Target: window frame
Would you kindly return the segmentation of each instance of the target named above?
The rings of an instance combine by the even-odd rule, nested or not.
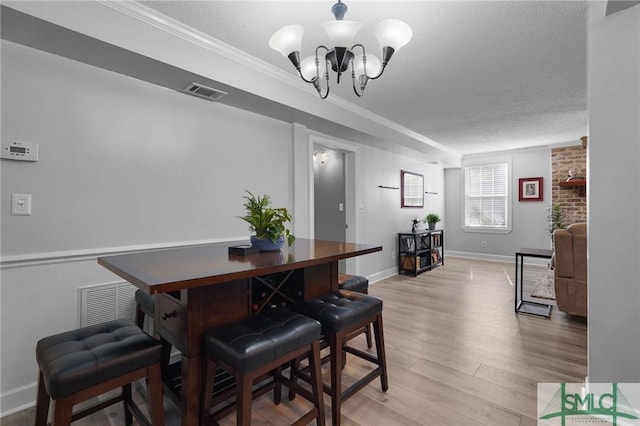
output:
[[[461,203],[462,207],[461,216],[462,220],[461,227],[464,232],[475,232],[501,234],[511,233],[512,229],[512,213],[513,209],[512,180],[512,160],[510,156],[508,157],[498,157],[478,159],[471,161],[464,161],[462,165],[461,187]],[[505,226],[467,226],[467,169],[471,168],[493,166],[501,164],[505,164],[507,169],[506,178],[505,201],[505,219],[506,223]]]

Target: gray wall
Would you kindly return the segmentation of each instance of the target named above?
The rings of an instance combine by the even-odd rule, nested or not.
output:
[[[34,163],[2,160],[3,201],[10,201],[10,193],[25,193],[33,195],[33,216],[10,216],[10,208],[1,209],[3,255],[7,256],[167,242],[245,236],[249,233],[246,225],[235,217],[241,214],[244,190],[271,194],[275,205],[289,206],[289,166],[277,167],[291,156],[291,128],[288,124],[167,90],[113,73],[87,66],[3,41],[2,48],[2,141],[26,141],[39,143],[40,161]]]
[[[367,174],[359,174],[357,178],[358,184],[358,241],[378,241],[385,247],[379,257],[365,256],[357,259],[361,264],[366,275],[381,271],[393,275],[397,274],[397,232],[410,232],[413,218],[423,219],[427,213],[434,212],[445,218],[438,225],[445,226],[447,219],[444,213],[444,174],[439,166],[428,164],[417,159],[412,160],[404,157],[370,148],[359,149],[356,169],[362,171],[366,169]],[[400,188],[400,169],[424,175],[425,191],[436,192],[436,195],[425,195],[424,208],[400,208],[400,190],[377,188],[380,185]],[[421,229],[426,228],[426,224],[421,224]]]
[[[598,2],[590,6],[588,91],[590,95],[589,105],[588,184],[588,226],[589,290],[588,299],[589,331],[588,368],[590,382],[640,382],[640,190],[640,170],[638,166],[640,156],[640,6],[635,6],[604,18],[603,5]]]
[[[551,204],[550,161],[550,150],[546,148],[538,148],[495,153],[464,157],[463,161],[484,159],[488,162],[497,157],[503,158],[509,156],[512,162],[512,174],[511,185],[512,231],[506,234],[482,232],[466,232],[462,229],[463,221],[463,168],[445,169],[445,209],[447,218],[446,235],[446,251],[465,256],[484,257],[511,261],[516,250],[521,247],[544,248],[551,248],[551,241],[547,230],[547,210]],[[542,202],[518,202],[518,179],[527,177],[543,177],[543,185],[544,189]],[[484,240],[487,247],[481,246]]]
[[[96,256],[112,252],[213,241],[224,242],[249,237],[247,226],[235,216],[241,215],[244,189],[271,194],[275,204],[299,212],[295,227],[297,237],[310,236],[308,213],[311,203],[308,195],[313,176],[311,136],[303,126],[293,125],[164,89],[147,83],[7,42],[2,40],[1,85],[1,141],[28,141],[40,144],[40,161],[31,163],[1,160],[1,211],[0,364],[0,404],[2,416],[34,404],[37,371],[33,351],[39,338],[79,326],[78,288],[123,281],[96,263]],[[428,190],[440,193],[428,200],[429,209],[443,214],[443,169],[426,163],[424,158],[407,157],[352,143],[355,161],[356,241],[382,245],[384,251],[356,258],[354,272],[369,276],[371,282],[396,274],[395,244],[397,231],[408,229],[413,216],[425,217],[426,209],[407,211],[401,208],[399,191],[379,190],[377,184],[398,186],[401,168],[424,174]],[[33,216],[22,217],[9,216],[11,193],[33,194]]]

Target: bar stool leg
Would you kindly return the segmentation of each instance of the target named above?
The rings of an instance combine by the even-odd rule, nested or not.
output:
[[[50,401],[50,397],[47,392],[44,382],[44,378],[42,372],[39,373],[39,378],[37,394],[37,402],[36,409],[35,426],[46,426],[48,418],[48,413]]]
[[[129,409],[132,399],[132,388],[130,383],[122,386],[122,391],[123,399],[122,404],[124,412],[125,420],[125,425],[130,426],[133,421],[133,417]],[[147,384],[148,386],[148,381]]]
[[[301,358],[297,357],[290,361],[290,381],[291,383],[289,387],[288,396],[289,400],[295,399],[296,392],[295,391],[295,386],[297,382],[297,376],[293,372],[297,372],[300,366],[300,359]]]
[[[368,348],[371,349],[373,347],[372,338],[371,326],[370,324],[366,326],[365,333],[367,345]]]
[[[73,407],[73,401],[70,397],[57,400],[53,400],[53,417],[52,421],[51,426],[67,426],[71,424],[72,411]]]
[[[345,338],[344,333],[332,333],[329,337],[330,341],[331,359],[331,388],[332,410],[332,426],[340,426],[341,400],[342,402],[341,393],[342,364],[343,356],[343,348],[342,344]]]
[[[200,418],[204,419],[208,416],[211,411],[213,407],[213,390],[215,385],[215,381],[217,365],[208,356],[203,358],[203,371],[205,379],[205,382],[203,386],[203,392],[204,392]]]
[[[324,405],[319,401],[322,401],[323,393],[323,388],[321,372],[321,359],[319,345],[319,341],[312,342],[310,357],[309,356],[311,378],[313,385],[313,395],[315,402],[314,404],[318,411],[317,426],[324,426],[325,422]],[[297,358],[293,361],[297,363]]]
[[[381,370],[381,376],[380,374],[381,384],[382,390],[386,392],[388,389],[388,382],[386,362],[386,357],[384,341],[382,318],[382,314],[378,314],[373,324],[378,362],[378,364]]]
[[[275,372],[275,377],[279,379],[275,380],[273,395],[274,404],[277,405],[281,403],[282,393],[282,382],[280,378],[282,377],[282,367],[280,366],[275,369],[276,373]]]
[[[373,345],[372,343],[372,339],[371,324],[367,324],[365,328],[365,333],[367,345],[368,348],[371,349]],[[368,296],[368,289],[364,289],[366,290],[363,290],[363,294],[367,294]]]
[[[253,376],[246,374],[240,377],[236,377],[237,381],[237,399],[238,403],[237,410],[237,426],[250,426],[251,422],[251,408],[252,398]]]
[[[147,369],[147,378],[146,378],[148,397],[149,411],[151,419],[152,425],[164,425],[164,413],[163,392],[162,369],[160,364],[154,364]]]

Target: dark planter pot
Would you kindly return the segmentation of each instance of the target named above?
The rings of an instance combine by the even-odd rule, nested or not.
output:
[[[434,230],[436,226],[436,223],[438,222],[428,222],[428,229],[430,230]]]
[[[284,241],[284,237],[280,237],[276,242],[272,242],[271,240],[258,238],[255,236],[250,236],[250,239],[252,246],[258,247],[260,251],[278,251],[282,248]]]

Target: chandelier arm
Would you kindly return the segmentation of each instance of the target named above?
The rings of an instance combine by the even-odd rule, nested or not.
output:
[[[368,79],[373,80],[377,79],[382,76],[383,73],[385,69],[386,65],[387,64],[382,64],[380,72],[374,77],[368,77]]]
[[[362,97],[365,91],[359,92],[356,85],[356,81],[355,76],[352,76],[352,80],[353,84],[352,83],[354,93],[359,97]]]
[[[317,78],[311,79],[313,80],[307,80],[304,76],[301,71],[301,69],[297,69],[298,73],[300,77],[304,82],[314,84],[317,80]]]
[[[383,62],[380,70],[378,74],[377,75],[372,77],[367,74],[366,69],[367,71],[366,61],[366,59],[363,64],[364,65],[365,77],[369,80],[373,80],[377,79],[382,76],[383,73],[386,66],[387,62]],[[366,58],[366,53],[364,45],[357,43],[352,46],[351,48],[352,52],[356,47],[360,47],[362,51],[363,57]]]
[[[376,77],[370,78],[372,79],[376,79],[380,77],[383,73],[388,63],[393,55],[395,51],[392,47],[383,47],[382,56],[382,64],[381,69],[379,73]]]
[[[293,51],[287,56],[290,60],[293,65],[296,69],[298,73],[302,80],[308,83],[313,83],[313,80],[307,80],[302,73],[301,67],[300,56],[300,52],[298,51]]]
[[[313,83],[321,99],[326,99],[328,96],[330,91],[329,78],[329,73],[328,71],[330,66],[329,62],[326,58],[326,53],[322,57],[319,50],[324,49],[328,54],[329,48],[323,45],[318,45],[316,48],[316,78]],[[320,77],[320,68],[319,63],[321,57],[325,62],[325,70],[324,75]],[[325,86],[327,91],[322,95],[322,87],[320,83],[322,79],[323,76],[326,82]]]
[[[323,100],[327,98],[330,92],[329,86],[327,84],[327,88],[326,91],[324,95],[322,94],[320,89],[318,87],[318,93],[321,99],[323,99]]]
[[[326,91],[324,95],[323,95],[321,90],[321,86],[318,79],[316,82],[315,86],[321,99],[326,99],[328,96],[330,92],[329,78],[328,69],[327,69],[324,76],[326,81],[325,88],[326,86]]]
[[[352,85],[354,93],[359,97],[363,97],[365,87],[367,82],[367,77],[363,75],[364,81],[365,82],[359,82],[361,91],[358,91],[356,82],[355,67],[355,66],[352,60],[351,66],[352,70]]]
[[[325,86],[326,86],[326,91],[323,95],[322,91],[322,87],[320,83],[320,79],[316,79],[313,81],[313,85],[321,99],[325,99],[328,97],[330,90],[328,79],[328,75],[329,74],[325,73],[327,82]]]
[[[328,79],[327,77],[326,92],[323,96],[322,91],[322,87],[320,83],[320,79],[317,77],[311,80],[307,80],[302,74],[300,71],[299,74],[301,78],[304,82],[312,84],[318,93],[321,99],[326,99],[329,93],[329,88]]]

